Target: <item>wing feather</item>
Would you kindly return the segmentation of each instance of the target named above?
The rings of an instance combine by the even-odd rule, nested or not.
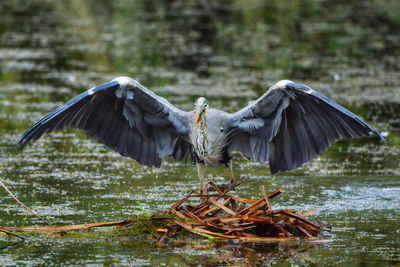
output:
[[[304,85],[294,83],[290,81],[285,80],[279,82],[270,88],[265,94],[255,101],[253,101],[246,107],[231,115],[230,127],[237,132],[232,138],[232,144],[247,157],[254,161],[262,163],[269,159],[271,174],[281,171],[291,170],[311,160],[319,154],[325,152],[331,144],[342,138],[350,139],[376,134],[382,141],[386,141],[379,132],[369,125],[358,116],[321,94]]]
[[[166,100],[158,96],[133,79],[126,77],[120,77],[111,81],[90,89],[80,94],[48,114],[36,123],[21,136],[18,143],[24,145],[31,141],[36,140],[45,134],[66,126],[83,130],[100,142],[115,150],[124,156],[128,156],[142,164],[149,166],[160,166],[162,157],[171,156],[179,161],[189,154],[191,146],[187,141],[190,114],[175,107]]]

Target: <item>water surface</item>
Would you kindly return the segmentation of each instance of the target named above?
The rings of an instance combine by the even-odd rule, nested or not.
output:
[[[243,197],[259,198],[262,184],[270,191],[282,188],[285,193],[273,202],[274,207],[294,208],[300,212],[314,208],[318,211],[310,217],[334,228],[323,237],[333,242],[320,244],[297,242],[258,246],[195,244],[161,247],[134,238],[126,240],[85,240],[32,238],[26,242],[12,246],[14,240],[0,237],[0,265],[72,265],[95,264],[146,265],[198,265],[250,264],[387,265],[400,265],[400,118],[400,68],[399,57],[400,29],[399,4],[395,1],[344,2],[340,1],[234,1],[226,0],[211,4],[193,1],[35,1],[25,2],[2,0],[0,4],[0,177],[23,202],[54,224],[75,224],[126,219],[135,214],[161,212],[198,185],[196,167],[166,159],[160,169],[150,169],[122,157],[78,131],[67,129],[53,133],[29,145],[22,151],[16,148],[15,143],[21,133],[48,112],[82,91],[120,75],[131,76],[182,109],[191,110],[196,97],[203,95],[208,98],[212,107],[235,111],[267,90],[274,82],[286,78],[309,85],[362,116],[387,136],[387,143],[382,144],[375,138],[339,142],[318,158],[293,171],[270,176],[268,167],[250,163],[235,153],[234,171],[243,184],[237,194]],[[18,206],[4,190],[0,189],[0,225],[18,226],[42,224]],[[224,182],[229,173],[222,167],[207,168],[207,180]]]

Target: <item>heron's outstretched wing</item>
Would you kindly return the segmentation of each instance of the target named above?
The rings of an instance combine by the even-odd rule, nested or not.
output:
[[[285,80],[279,82],[270,88],[263,96],[252,102],[246,107],[231,115],[231,126],[236,133],[232,138],[232,145],[237,147],[246,157],[254,161],[263,163],[269,161],[271,173],[273,174],[280,171],[291,170],[311,160],[319,154],[326,151],[330,145],[340,138],[350,139],[356,137],[368,136],[374,132],[382,141],[386,140],[376,130],[365,122],[358,116],[321,94],[304,85]]]
[[[149,166],[160,166],[162,157],[172,156],[177,160],[181,160],[187,157],[190,151],[190,144],[186,142],[189,129],[189,113],[175,107],[162,97],[158,96],[133,79],[126,77],[120,77],[91,89],[80,94],[48,114],[29,129],[21,136],[18,143],[24,145],[30,141],[38,139],[44,134],[66,126],[82,129],[99,141],[123,155],[134,159],[140,163]]]

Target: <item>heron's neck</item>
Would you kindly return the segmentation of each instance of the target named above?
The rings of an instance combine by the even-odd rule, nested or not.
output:
[[[205,135],[207,131],[208,127],[207,126],[207,112],[205,111],[201,118],[201,119],[196,130],[197,135],[201,135],[199,134]]]
[[[209,141],[208,142],[207,133],[207,122],[206,113],[202,115],[201,121],[200,121],[196,130],[195,138],[195,142],[197,150],[201,156],[207,156],[207,149]]]

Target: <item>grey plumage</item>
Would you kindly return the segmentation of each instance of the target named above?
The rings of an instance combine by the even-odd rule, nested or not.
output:
[[[319,93],[306,86],[285,80],[271,87],[266,93],[257,100],[232,115],[232,126],[241,129],[237,136],[233,138],[233,142],[242,153],[256,162],[262,162],[269,161],[271,174],[281,171],[291,170],[311,160],[319,154],[326,151],[331,144],[341,138],[350,139],[356,137],[367,136],[374,132],[383,142],[385,140],[382,135],[359,117],[348,110]],[[263,120],[264,126],[260,124],[259,120]],[[255,125],[250,127],[253,120]]]
[[[193,162],[201,164],[229,164],[231,159],[231,150],[236,148],[247,158],[260,163],[269,162],[271,173],[293,169],[310,160],[328,149],[331,144],[341,138],[348,139],[376,134],[383,142],[384,138],[378,132],[359,117],[343,107],[306,86],[285,80],[274,85],[262,96],[244,108],[232,114],[213,109],[208,109],[208,102],[204,97],[196,100],[194,112],[185,112],[175,107],[162,97],[158,96],[133,79],[126,77],[120,77],[91,89],[75,97],[40,120],[24,133],[18,143],[24,145],[30,141],[38,139],[44,134],[67,126],[84,130],[89,135],[123,155],[131,158],[144,165],[160,167],[162,158],[170,156],[178,161],[191,157]]]
[[[47,115],[24,133],[18,142],[23,145],[32,140],[38,139],[45,133],[67,126],[83,130],[100,142],[115,150],[124,156],[134,159],[140,163],[149,166],[161,166],[161,159],[166,156],[173,156],[177,161],[189,156],[190,148],[188,143],[181,140],[189,131],[187,127],[190,114],[176,108],[165,100],[142,86],[135,80],[125,77],[120,77],[114,80],[93,88],[77,96]]]

